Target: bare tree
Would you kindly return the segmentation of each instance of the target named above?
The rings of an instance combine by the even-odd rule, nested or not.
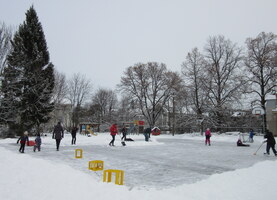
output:
[[[266,96],[268,94],[275,89],[276,91],[277,84],[276,79],[277,81],[277,45],[276,41],[277,37],[274,33],[266,33],[262,32],[255,38],[249,38],[246,40],[247,48],[247,54],[245,60],[245,64],[249,73],[248,80],[250,82],[251,88],[250,93],[255,93],[258,97],[258,101],[261,107],[265,110]],[[266,116],[264,113],[263,122],[266,129]]]
[[[161,113],[165,104],[170,96],[173,92],[177,83],[179,83],[180,79],[176,73],[170,72],[167,69],[165,64],[159,64],[155,62],[150,62],[146,64],[139,63],[126,69],[123,76],[121,78],[121,82],[119,86],[120,90],[131,98],[139,103],[140,109],[142,114],[147,120],[150,126],[153,127]]]
[[[6,60],[7,56],[10,51],[12,47],[11,42],[10,42],[12,38],[12,28],[5,25],[5,23],[0,23],[0,75],[2,75],[3,71],[4,68],[6,64]]]
[[[93,101],[92,99],[93,105],[98,105],[98,106],[100,109],[100,119],[99,119],[101,123],[105,121],[111,122],[113,119],[113,115],[116,105],[117,101],[117,97],[116,93],[112,90],[101,88],[99,88],[93,97]]]
[[[60,105],[66,99],[67,91],[67,85],[66,78],[65,74],[59,72],[55,70],[54,72],[55,78],[55,84],[53,94],[53,101],[55,104],[56,105]]]
[[[71,79],[68,80],[67,85],[68,90],[67,97],[67,98],[70,102],[72,110],[72,125],[75,126],[79,123],[79,112],[82,105],[90,96],[92,87],[90,80],[85,77],[85,76],[78,73],[79,74],[74,74]]]
[[[129,96],[123,95],[121,99],[119,100],[118,107],[118,115],[120,120],[124,122],[131,121],[135,120],[135,116],[136,117],[142,112],[138,111],[137,107],[134,101]]]
[[[240,73],[240,62],[242,59],[241,54],[241,50],[234,44],[230,40],[226,40],[223,36],[217,36],[215,37],[211,37],[209,38],[205,48],[205,53],[207,64],[205,81],[204,81],[206,89],[209,93],[208,97],[212,105],[211,109],[215,116],[215,126],[219,127],[223,126],[224,110],[229,103],[235,100],[239,101],[240,91],[241,86],[245,84],[242,73]]]
[[[66,127],[67,125],[66,121],[67,120],[63,121],[65,118],[63,117],[67,115],[63,112],[62,113],[64,114],[61,114],[61,110],[65,110],[63,109],[67,106],[63,104],[65,103],[68,90],[67,89],[67,82],[65,74],[59,72],[55,70],[54,72],[55,82],[54,88],[53,90],[52,101],[54,104],[54,109],[52,113],[51,112],[51,117],[54,123],[55,123],[58,121],[62,120],[64,124]]]
[[[203,114],[208,103],[208,93],[204,86],[204,80],[205,68],[207,64],[205,60],[203,55],[199,52],[197,48],[195,48],[190,52],[189,52],[186,58],[186,60],[182,65],[182,73],[184,77],[185,80],[184,80],[190,94],[192,105],[192,109],[195,111],[196,115],[196,119],[194,119],[194,123],[197,120],[200,127],[201,133],[203,132],[203,120],[205,116]]]

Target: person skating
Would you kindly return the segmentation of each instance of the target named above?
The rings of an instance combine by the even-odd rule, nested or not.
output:
[[[41,149],[41,139],[40,134],[37,134],[37,136],[35,140],[34,151],[33,149],[34,153],[36,150],[37,148],[39,152]]]
[[[59,148],[61,140],[64,136],[64,132],[63,127],[62,127],[60,122],[58,122],[56,126],[54,128],[53,134],[52,138],[55,139],[56,139],[56,150],[59,151]]]
[[[145,129],[144,130],[145,141],[149,141],[150,136],[151,132],[151,128],[149,127]]]
[[[116,134],[118,134],[117,125],[118,124],[113,124],[110,128],[110,135],[112,136],[112,140],[111,141],[109,144],[110,146],[114,146],[114,143]]]
[[[265,142],[267,143],[266,148],[266,152],[265,154],[269,155],[270,153],[270,147],[275,155],[276,157],[277,155],[277,151],[276,153],[275,146],[276,142],[272,132],[271,132],[268,130],[266,130],[266,133],[264,137],[266,140]]]
[[[71,141],[72,145],[75,144],[76,144],[76,134],[78,130],[78,129],[75,125],[72,129],[71,133],[72,137],[72,143]]]
[[[249,138],[249,142],[252,143],[254,142],[253,137],[254,137],[254,133],[253,129],[250,129]]]
[[[24,153],[26,141],[28,146],[29,144],[28,132],[26,130],[22,135],[17,141],[17,145],[18,144],[20,140],[20,145],[21,145],[19,149],[19,152]]]
[[[123,136],[122,136],[121,140],[124,141],[126,140],[127,130],[126,126],[124,124],[123,127],[121,130]]]
[[[211,143],[210,142],[211,132],[209,128],[207,128],[205,132],[205,137],[206,137],[205,141],[205,145],[207,145],[207,143],[210,147]]]

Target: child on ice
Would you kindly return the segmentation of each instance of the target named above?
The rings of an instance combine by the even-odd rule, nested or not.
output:
[[[19,152],[24,153],[25,146],[26,142],[27,142],[29,146],[29,142],[28,133],[26,130],[23,135],[17,140],[17,144],[18,144],[20,140],[20,146],[21,144],[19,151]]]
[[[208,145],[210,146],[211,145],[210,142],[211,132],[209,128],[207,128],[207,130],[205,132],[205,138],[206,136],[205,145],[209,144]]]
[[[39,134],[38,134],[35,140],[34,151],[33,149],[34,153],[36,150],[37,148],[39,152],[41,149],[41,139]]]
[[[249,142],[252,143],[254,142],[253,137],[254,137],[254,133],[253,129],[251,129],[249,135]]]

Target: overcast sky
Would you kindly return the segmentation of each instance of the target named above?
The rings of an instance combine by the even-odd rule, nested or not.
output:
[[[15,27],[22,23],[25,19],[25,13],[33,3],[43,27],[49,49],[51,61],[59,72],[65,73],[67,77],[79,72],[85,75],[92,80],[95,90],[99,87],[114,89],[119,82],[124,70],[128,67],[140,62],[144,63],[152,61],[165,63],[171,71],[181,71],[181,65],[187,54],[192,48],[197,47],[202,50],[209,36],[222,35],[240,45],[244,45],[245,39],[249,37],[256,37],[261,31],[277,33],[277,0],[0,0],[0,21]]]

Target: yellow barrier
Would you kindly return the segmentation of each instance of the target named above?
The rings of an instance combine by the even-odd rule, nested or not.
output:
[[[75,149],[75,158],[82,158],[83,156],[83,150],[81,149]]]
[[[88,169],[90,170],[97,171],[105,169],[104,168],[104,162],[100,160],[96,160],[92,161],[89,161],[89,164]]]
[[[124,177],[124,172],[125,171],[121,170],[107,169],[109,170],[104,170],[103,177],[103,182],[111,182],[112,180],[112,173],[115,173],[115,184],[122,185],[123,185]]]

